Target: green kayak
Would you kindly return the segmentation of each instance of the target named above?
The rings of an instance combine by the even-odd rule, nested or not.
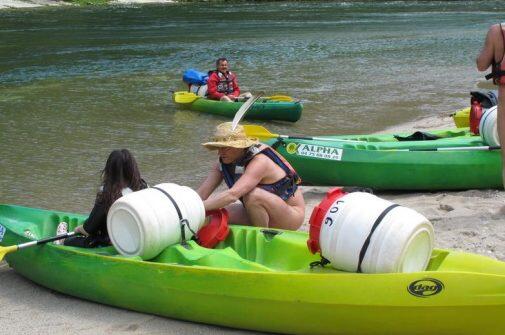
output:
[[[473,136],[466,127],[454,130],[429,131],[441,138],[434,140],[398,141],[393,134],[377,135],[326,136],[314,138],[304,137],[263,137],[263,141],[272,146],[290,162],[306,184],[318,185],[360,186],[380,190],[433,190],[502,188],[500,151],[486,146],[479,136]],[[410,134],[397,134],[404,137]]]
[[[299,120],[301,116],[303,105],[298,101],[286,101],[272,100],[267,98],[263,99],[260,98],[248,111],[244,118],[248,119],[269,120],[280,120],[284,121],[295,122]],[[188,100],[189,92],[174,92],[173,99],[177,106],[183,109],[188,109],[194,111],[218,115],[230,118],[232,119],[244,102],[225,102],[207,99],[202,97],[198,97],[191,94]]]
[[[82,249],[51,244],[23,249],[7,255],[6,260],[16,272],[45,287],[80,298],[127,309],[179,319],[251,330],[293,334],[424,334],[495,335],[503,334],[501,321],[505,312],[505,263],[482,256],[444,250],[434,250],[427,271],[412,273],[378,274],[364,274],[340,272],[328,266],[310,268],[309,264],[319,258],[307,251],[307,233],[234,226],[229,236],[214,249],[203,248],[191,241],[187,247],[177,244],[167,248],[155,258],[149,261],[119,256],[113,248]],[[0,204],[0,242],[4,246],[30,241],[28,236],[39,238],[52,236],[59,221],[65,220],[73,228],[86,218],[81,215]]]

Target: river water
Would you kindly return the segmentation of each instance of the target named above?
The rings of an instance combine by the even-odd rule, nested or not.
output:
[[[129,148],[136,157],[143,175],[149,183],[173,182],[194,187],[201,181],[215,156],[200,146],[224,118],[176,109],[170,99],[169,90],[185,89],[180,77],[185,68],[212,69],[215,58],[227,56],[233,69],[238,75],[241,88],[248,91],[286,94],[302,99],[305,107],[301,120],[295,124],[277,122],[259,123],[278,133],[310,135],[368,133],[424,117],[445,114],[468,105],[469,91],[476,88],[483,76],[475,70],[475,58],[482,45],[488,26],[504,18],[502,1],[472,1],[426,2],[406,1],[402,2],[329,2],[137,5],[98,7],[64,7],[0,11],[0,202],[81,212],[90,211],[99,182],[99,174],[110,151],[117,148]]]

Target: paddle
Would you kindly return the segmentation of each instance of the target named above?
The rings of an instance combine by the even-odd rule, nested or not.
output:
[[[0,247],[0,261],[2,261],[6,254],[7,254],[29,247],[36,245],[44,244],[50,242],[66,238],[72,236],[73,236],[77,233],[73,232],[70,232],[65,234],[34,241],[32,241],[16,245],[5,247]]]
[[[279,138],[290,139],[313,140],[319,141],[338,142],[344,142],[361,143],[366,141],[343,139],[330,138],[318,137],[296,136],[283,135],[271,133],[269,130],[261,126],[255,125],[243,125],[247,136],[254,137],[261,139]]]
[[[183,104],[187,104],[192,103],[198,99],[202,97],[195,94],[191,92],[181,91],[177,91],[179,92],[174,92],[173,97],[173,98],[176,103]],[[283,102],[293,102],[294,100],[292,97],[284,95],[271,95],[273,96],[263,97],[263,99],[268,100]]]
[[[271,95],[273,96],[268,96],[263,98],[263,99],[268,100],[284,102],[293,102],[294,100],[292,97],[284,95]]]
[[[386,151],[459,151],[487,151],[498,150],[502,148],[499,146],[476,146],[474,147],[452,147],[430,148],[421,148],[399,149],[389,149]]]
[[[176,103],[182,104],[186,104],[194,102],[196,100],[201,97],[191,92],[181,91],[177,92],[176,91],[173,95],[173,98]]]
[[[246,101],[240,108],[236,113],[233,119],[232,124],[231,130],[234,131],[236,127],[237,127],[239,123],[245,115],[246,113],[260,97],[262,95],[258,94],[260,95],[252,96]]]

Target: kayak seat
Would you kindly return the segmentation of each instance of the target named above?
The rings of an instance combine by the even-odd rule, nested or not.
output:
[[[252,262],[241,257],[233,249],[229,247],[222,249],[210,249],[199,246],[196,242],[191,240],[192,241],[188,241],[188,246],[184,246],[181,244],[174,245],[166,248],[159,256],[149,261],[154,262],[176,264],[191,266],[203,266],[238,270],[261,271],[274,271],[267,267],[258,263]]]
[[[64,215],[54,212],[49,215],[42,216],[34,211],[26,211],[24,220],[16,220],[17,210],[15,206],[1,205],[2,219],[5,223],[11,221],[16,223],[13,229],[14,232],[25,237],[29,240],[35,240],[50,237],[55,235],[58,224],[63,221],[67,222],[70,231],[80,224],[84,221],[85,216],[77,217],[79,216],[74,216]]]
[[[257,229],[253,227],[242,226],[241,229],[232,229],[226,240],[218,244],[215,248],[231,248],[242,258],[278,271],[302,271],[308,268],[311,262],[319,260],[319,256],[311,254],[308,250],[306,243],[307,237],[303,233],[273,229]]]
[[[310,254],[306,246],[306,235],[301,233],[270,229],[263,229],[259,230],[254,227],[235,226],[241,229],[232,229],[226,240],[221,242],[213,249],[201,247],[193,241],[189,241],[187,247],[180,244],[168,247],[159,255],[150,261],[155,262],[195,266],[207,266],[211,267],[253,271],[305,271],[309,268],[309,264],[314,261],[319,260],[319,256]]]

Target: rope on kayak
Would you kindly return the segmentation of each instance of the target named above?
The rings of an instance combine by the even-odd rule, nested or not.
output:
[[[194,231],[191,228],[187,219],[183,218],[182,215],[181,211],[175,200],[174,200],[172,196],[164,190],[160,188],[156,187],[151,187],[154,189],[158,190],[164,194],[171,201],[175,208],[177,212],[179,219],[180,226],[181,232],[181,245],[187,249],[191,249],[188,243],[187,242],[185,234],[185,227],[187,227],[189,231],[195,235],[196,235]]]
[[[327,259],[321,256],[321,260],[319,261],[315,261],[310,263],[310,269],[312,269],[317,266],[319,266],[323,267],[331,262]]]
[[[377,218],[372,227],[370,232],[361,249],[359,256],[359,260],[357,270],[358,274],[362,272],[361,266],[367,250],[369,246],[371,239],[372,236],[374,232],[378,226],[382,221],[387,214],[393,209],[400,206],[401,205],[395,204],[393,204],[385,209]]]

